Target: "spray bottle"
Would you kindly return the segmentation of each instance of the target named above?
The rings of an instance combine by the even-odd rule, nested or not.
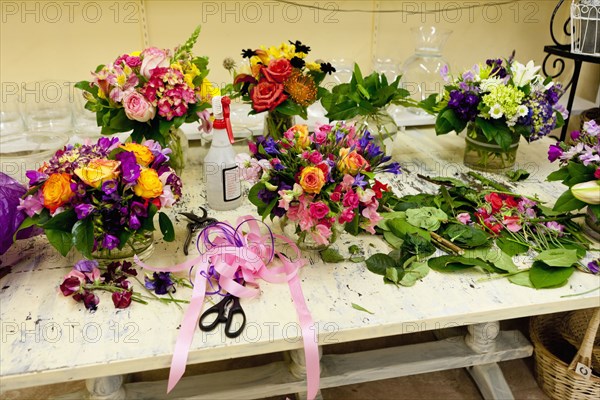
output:
[[[232,146],[234,139],[230,119],[230,98],[226,96],[215,96],[212,100],[212,108],[215,119],[213,127],[213,137],[210,149],[204,160],[204,180],[206,185],[208,206],[214,210],[222,211],[235,209],[241,204],[242,196],[239,169],[235,159],[236,154]]]

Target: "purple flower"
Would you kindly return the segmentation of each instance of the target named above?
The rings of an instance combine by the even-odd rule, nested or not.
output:
[[[553,162],[562,156],[563,152],[562,148],[558,145],[550,145],[548,152],[548,161]]]
[[[396,175],[401,173],[401,169],[400,164],[396,162],[393,162],[389,164],[385,166],[384,165],[383,171],[386,172],[396,174]]]
[[[86,291],[82,296],[82,299],[86,308],[92,312],[95,312],[99,303],[99,299],[98,296],[91,292]]]
[[[581,136],[581,132],[576,130],[577,131],[572,131],[570,134],[570,136],[573,141],[577,141],[580,137]]]
[[[118,189],[118,185],[116,181],[114,180],[106,180],[102,185],[102,191],[107,195],[109,195],[113,193]]]
[[[171,272],[154,272],[152,278],[145,277],[145,287],[150,290],[153,290],[156,294],[161,295],[175,292],[175,288],[173,280],[171,278]]]
[[[133,152],[122,152],[117,154],[115,158],[121,162],[121,166],[122,174],[123,179],[126,183],[131,184],[135,183],[139,177],[141,170],[140,166],[138,165]]]
[[[358,142],[359,145],[361,149],[366,149],[370,142],[372,142],[374,139],[370,132],[367,130]]]
[[[470,91],[464,92],[457,90],[450,91],[450,97],[448,107],[456,112],[461,120],[466,121],[474,121],[478,113],[478,107],[480,100],[479,96],[475,93]]]
[[[373,158],[374,158],[382,154],[383,154],[381,148],[373,143],[371,143],[366,149],[366,150],[368,157]]]
[[[146,217],[147,215],[147,207],[142,203],[137,201],[133,201],[130,206],[130,213],[137,216]]]
[[[366,181],[364,176],[359,173],[355,176],[354,185],[362,188],[363,189],[367,186],[368,182]]]
[[[551,231],[553,231],[557,233],[559,237],[561,237],[565,234],[563,233],[565,228],[562,224],[561,224],[555,221],[551,221],[546,223],[546,227]]]
[[[85,204],[81,203],[83,204],[78,204],[74,207],[78,220],[81,220],[87,217],[95,208],[92,204]]]
[[[34,170],[30,170],[26,172],[26,175],[29,180],[29,185],[32,186],[36,185],[49,178],[48,174],[42,173]]]
[[[110,153],[113,149],[117,147],[119,143],[119,139],[116,137],[111,138],[103,137],[98,140],[97,145],[99,151],[106,154]]]
[[[129,222],[128,224],[131,229],[136,230],[140,229],[141,225],[141,223],[137,216],[133,214],[131,214],[129,218]]]
[[[102,247],[106,249],[111,250],[117,247],[120,243],[119,239],[115,236],[108,234],[106,234],[102,242]]]
[[[273,191],[270,191],[266,189],[262,189],[257,193],[258,198],[266,204],[270,204],[273,199],[277,196],[277,192]]]
[[[274,155],[279,154],[278,146],[275,140],[271,137],[268,137],[263,144],[263,147],[266,153],[270,155]]]
[[[132,292],[126,290],[121,292],[116,292],[112,294],[112,300],[115,307],[115,308],[120,309],[128,308],[131,303],[132,299]]]
[[[588,270],[593,274],[598,274],[599,270],[600,271],[599,263],[598,261],[600,260],[596,260],[589,262],[587,265]]]
[[[93,269],[98,267],[98,262],[95,260],[80,260],[75,264],[74,269],[83,273],[89,273],[93,271]]]
[[[277,217],[283,217],[286,213],[287,211],[283,208],[277,206],[272,210],[271,214]]]
[[[64,296],[68,296],[79,291],[82,282],[79,278],[74,276],[70,276],[70,277],[65,278],[63,282],[60,286],[61,291]]]
[[[336,143],[341,141],[346,135],[342,130],[337,130],[335,134]]]

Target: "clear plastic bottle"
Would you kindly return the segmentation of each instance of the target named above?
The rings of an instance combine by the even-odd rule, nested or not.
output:
[[[204,160],[204,181],[206,186],[208,206],[214,210],[223,211],[235,209],[240,206],[242,199],[242,195],[239,168],[235,160],[236,154],[232,146],[233,140],[233,135],[229,118],[229,109],[230,99],[226,97],[217,96],[213,98],[213,113],[215,117],[212,144]]]

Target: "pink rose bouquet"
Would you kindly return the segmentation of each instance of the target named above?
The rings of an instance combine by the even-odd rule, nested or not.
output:
[[[250,143],[250,154],[238,155],[238,162],[244,178],[254,184],[249,193],[249,198],[263,218],[285,217],[294,225],[300,241],[308,237],[324,248],[334,242],[342,226],[352,235],[364,231],[374,234],[376,226],[381,219],[378,210],[383,193],[389,190],[388,186],[377,180],[378,175],[385,173],[400,174],[400,165],[396,162],[392,162],[368,131],[360,133],[351,125],[341,123],[334,125],[323,125],[316,128],[315,132],[310,133],[305,125],[297,125],[286,131],[280,140],[261,137]]]

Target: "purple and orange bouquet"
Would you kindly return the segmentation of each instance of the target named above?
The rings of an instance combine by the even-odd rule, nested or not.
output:
[[[382,173],[400,174],[400,165],[387,156],[368,131],[359,133],[352,124],[320,125],[310,134],[306,125],[297,125],[286,131],[280,140],[260,137],[256,142],[250,143],[251,155],[243,154],[238,156],[243,178],[254,184],[249,193],[249,198],[263,218],[285,217],[295,225],[296,232],[302,241],[309,234],[318,245],[328,246],[335,240],[337,232],[343,225],[348,233],[356,234],[364,230],[374,235],[376,225],[383,218],[378,214],[379,200],[389,187],[376,179]]]
[[[153,218],[158,212],[161,231],[168,242],[174,239],[173,226],[168,216],[159,210],[173,206],[181,197],[182,184],[180,179],[168,164],[170,149],[163,149],[157,142],[149,140],[141,144],[120,142],[118,138],[100,138],[97,143],[80,145],[69,145],[59,151],[37,171],[27,171],[26,175],[29,179],[29,189],[22,198],[19,206],[28,216],[21,225],[21,229],[34,225],[43,229],[50,243],[65,257],[73,246],[89,259],[94,251],[121,249],[130,241],[135,241],[154,229]]]
[[[93,81],[79,81],[75,86],[84,91],[84,96],[87,101],[85,108],[96,113],[98,126],[102,127],[102,134],[110,135],[115,133],[132,131],[131,136],[133,141],[138,143],[145,139],[154,140],[164,146],[168,143],[169,129],[180,127],[184,122],[189,123],[198,121],[201,117],[207,118],[205,110],[210,107],[211,97],[220,93],[206,77],[208,73],[208,58],[193,56],[191,51],[199,35],[199,26],[183,46],[176,48],[174,52],[153,47],[147,48],[142,51],[121,55],[109,64],[98,66],[93,74]]]
[[[561,168],[548,176],[548,181],[561,181],[570,188],[558,198],[554,207],[555,211],[570,211],[588,207],[595,215],[600,220],[600,127],[594,120],[584,123],[582,131],[573,131],[570,136],[570,143],[562,142],[550,146],[548,153],[548,159],[552,162],[558,161]]]
[[[549,134],[554,129],[563,125],[568,113],[558,102],[563,91],[559,84],[554,84],[550,78],[544,78],[537,73],[542,68],[530,61],[525,65],[511,59],[506,61],[499,59],[488,59],[485,64],[477,64],[454,79],[450,76],[447,68],[441,72],[447,83],[440,101],[435,94],[419,104],[421,107],[437,116],[435,127],[436,134],[440,135],[454,131],[458,134],[469,126],[468,134],[475,139],[478,130],[488,142],[499,145],[505,151],[522,136],[529,141],[534,141]]]

